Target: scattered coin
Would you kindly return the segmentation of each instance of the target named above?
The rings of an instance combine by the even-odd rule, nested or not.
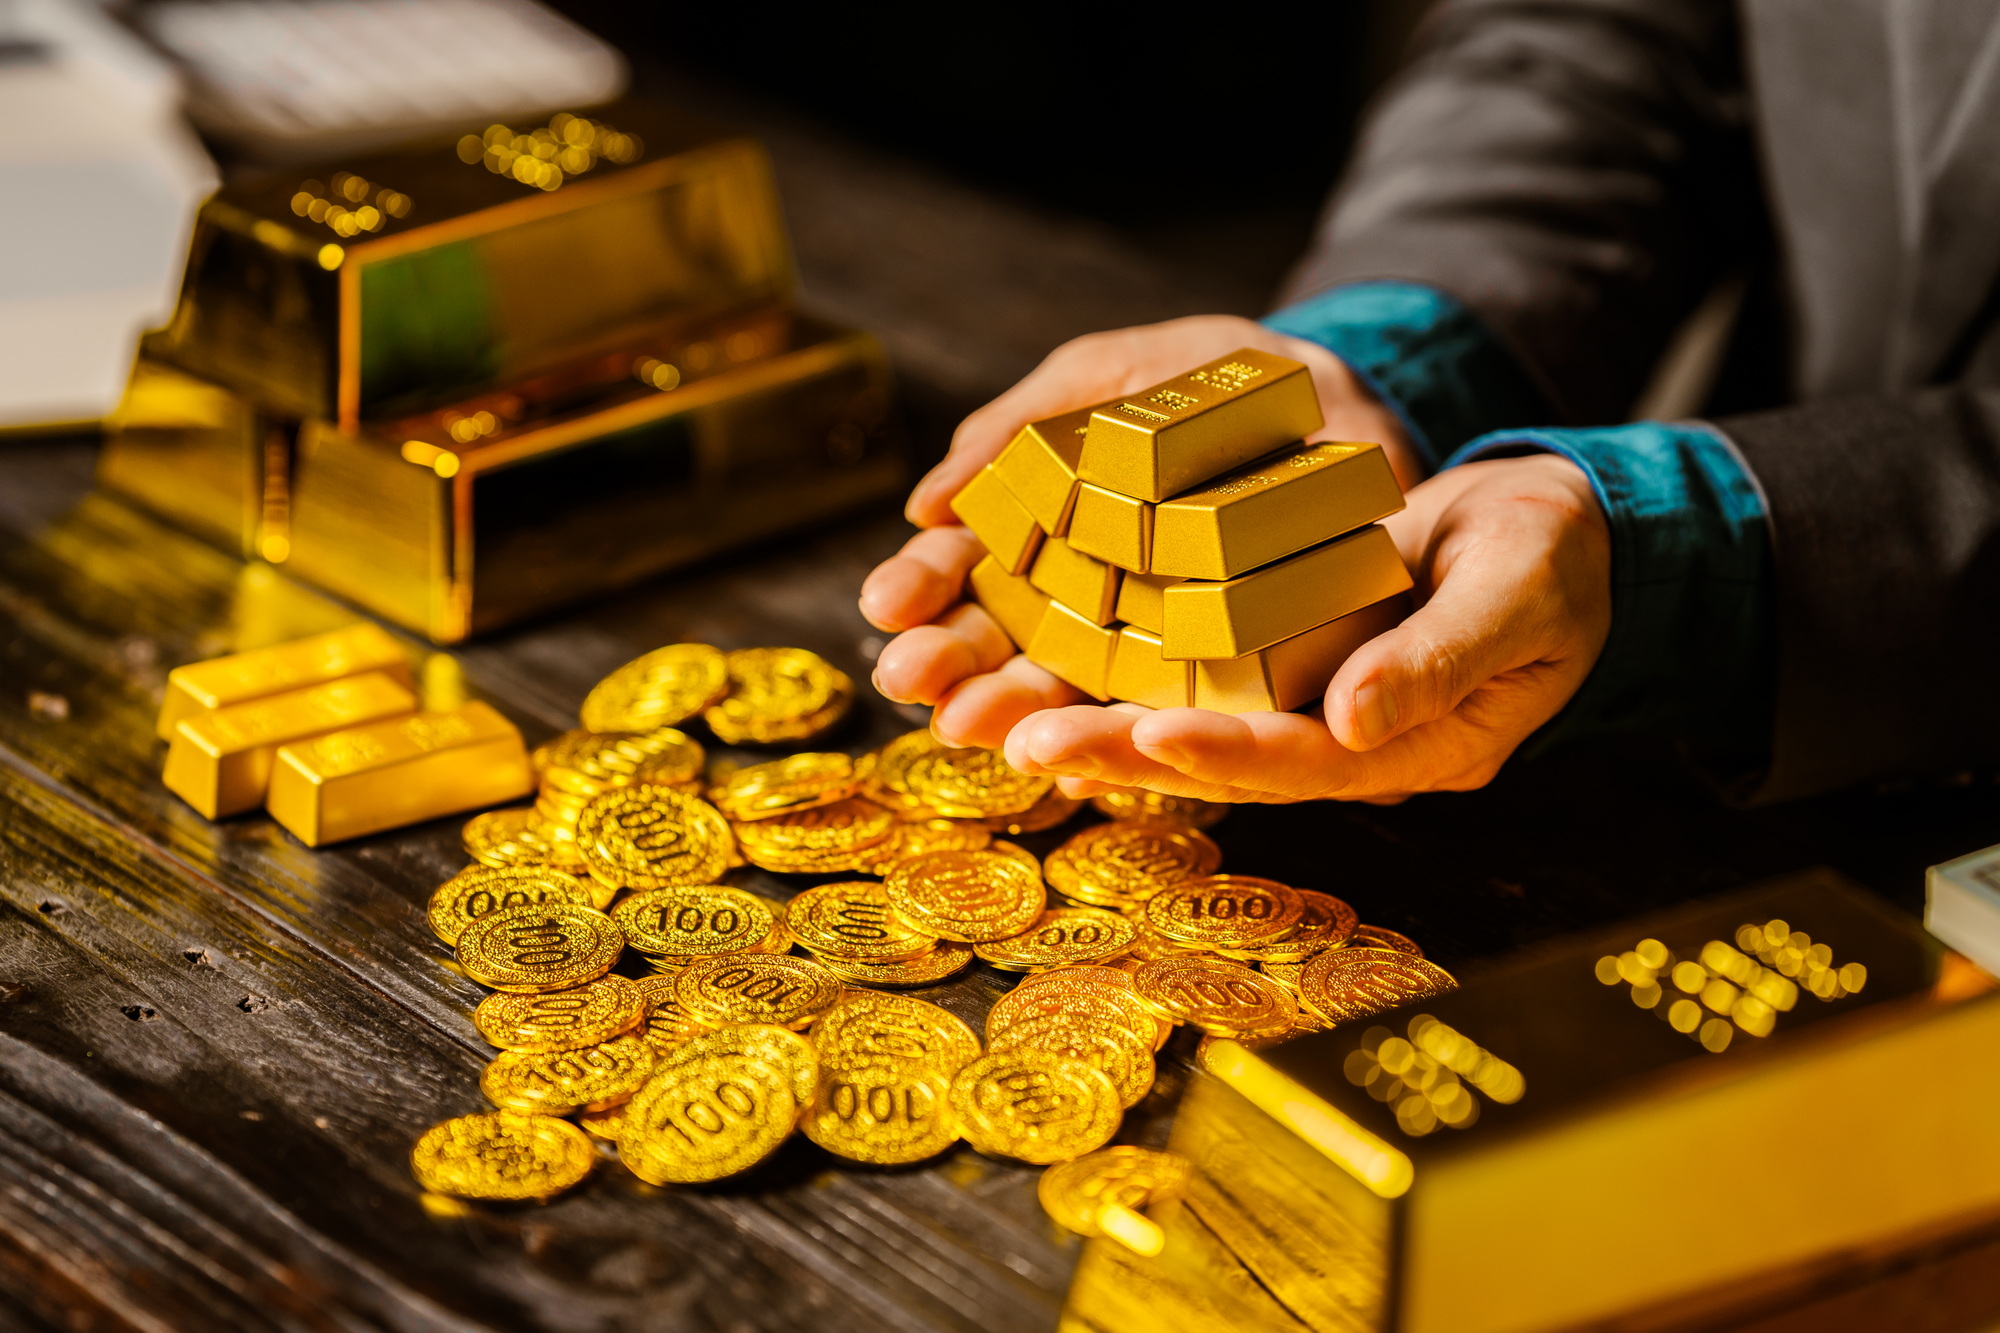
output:
[[[980,1040],[963,1020],[935,1005],[914,998],[854,991],[815,1022],[809,1035],[824,1065],[913,1063],[941,1069],[948,1077],[980,1054]]]
[[[732,820],[753,821],[792,811],[831,804],[851,796],[858,783],[852,759],[845,754],[808,752],[736,770],[709,793],[711,801]]]
[[[837,1004],[843,990],[839,979],[811,960],[788,955],[746,954],[701,960],[688,966],[674,978],[674,995],[689,1016],[715,1024],[769,1024],[786,1027],[802,1027]]]
[[[495,992],[480,1003],[474,1011],[474,1023],[488,1043],[506,1050],[535,1053],[571,1050],[606,1042],[640,1025],[645,1011],[645,997],[636,984],[620,976],[606,975],[573,990],[536,993]]]
[[[1098,908],[1083,907],[1049,909],[1021,935],[975,945],[975,951],[982,960],[1005,970],[1024,971],[1093,963],[1118,957],[1130,949],[1138,936],[1136,926],[1128,917]]]
[[[462,870],[434,891],[425,911],[432,931],[447,943],[455,943],[466,928],[494,912],[508,908],[559,902],[594,908],[595,894],[574,876],[545,865],[512,866],[500,868],[478,865]]]
[[[1114,820],[1152,820],[1178,824],[1197,829],[1207,829],[1221,821],[1231,810],[1228,804],[1203,801],[1194,798],[1169,796],[1145,790],[1107,792],[1093,797],[1090,804],[1101,813]]]
[[[727,660],[722,652],[706,644],[675,644],[655,650],[621,666],[592,689],[579,711],[584,728],[593,731],[646,731],[672,726],[700,713],[723,696],[729,688]]]
[[[1425,958],[1425,952],[1415,941],[1404,935],[1378,926],[1360,924],[1355,927],[1349,942],[1353,946],[1385,949],[1419,958]]]
[[[855,694],[852,680],[817,654],[798,648],[754,648],[733,651],[727,655],[728,693],[704,710],[703,717],[713,732],[726,744],[763,744],[809,740],[832,729],[847,714]]]
[[[1321,953],[1307,963],[1300,977],[1300,995],[1311,1008],[1335,1022],[1364,1017],[1401,1005],[1427,999],[1455,988],[1456,980],[1435,964],[1399,951],[1351,946]]]
[[[1292,992],[1266,976],[1231,961],[1165,959],[1145,964],[1133,973],[1135,991],[1142,1002],[1156,1014],[1171,1021],[1191,1025],[1213,1035],[1268,1035],[1290,1031],[1298,1019],[1298,1003]]]
[[[937,947],[939,938],[916,929],[896,916],[886,887],[877,881],[845,881],[816,886],[795,896],[786,906],[787,927],[795,941],[824,960],[837,960],[845,964],[901,963],[920,958]]]
[[[1221,862],[1220,849],[1205,835],[1193,829],[1160,823],[1113,822],[1084,829],[1050,854],[1044,867],[1050,885],[1057,891],[1077,900],[1113,908],[1137,906],[1170,885],[1215,873]]]
[[[637,1092],[655,1063],[655,1050],[638,1036],[624,1036],[591,1047],[548,1053],[505,1051],[489,1064],[481,1077],[481,1089],[490,1101],[501,1108],[564,1116],[580,1109],[599,1110],[625,1101]]]
[[[962,1068],[950,1084],[949,1102],[961,1134],[978,1150],[1042,1165],[1067,1160],[1101,1147],[1115,1132],[1122,1117],[1117,1090],[1105,1073],[1077,1059],[1026,1049],[989,1053]]]
[[[1298,927],[1304,908],[1296,890],[1275,881],[1239,875],[1213,875],[1177,882],[1146,899],[1143,910],[1147,924],[1162,936],[1203,949],[1233,948],[1283,937]]]
[[[610,913],[632,948],[649,955],[671,957],[683,963],[698,958],[758,949],[773,932],[778,922],[771,903],[745,891],[713,885],[648,890],[626,896]]]
[[[909,928],[941,938],[973,943],[1004,939],[1020,933],[1038,919],[1046,904],[1046,892],[1038,871],[1028,869],[1021,861],[1000,851],[930,852],[898,865],[883,883],[896,914]]]
[[[952,1077],[942,1069],[917,1063],[854,1063],[822,1067],[819,1088],[800,1125],[807,1138],[840,1157],[874,1165],[899,1165],[925,1160],[952,1146],[958,1136],[947,1101]]]
[[[410,1155],[413,1174],[422,1188],[439,1194],[496,1201],[535,1201],[549,1198],[582,1182],[596,1163],[596,1154],[584,1132],[554,1117],[499,1112],[460,1116],[435,1125],[419,1138]]]
[[[700,799],[657,786],[615,789],[591,800],[579,818],[577,839],[590,874],[611,886],[644,890],[680,885],[713,883],[728,866],[735,840],[727,822],[719,812]]]
[[[463,930],[456,945],[461,968],[474,980],[501,991],[541,992],[573,989],[606,974],[615,963],[625,943],[613,920],[598,911],[571,903],[545,903],[496,911]]]
[[[1190,1167],[1183,1157],[1120,1144],[1048,1168],[1038,1183],[1038,1197],[1046,1213],[1064,1228],[1086,1237],[1104,1234],[1098,1222],[1107,1205],[1137,1211],[1152,1203],[1169,1201],[1185,1191]]]

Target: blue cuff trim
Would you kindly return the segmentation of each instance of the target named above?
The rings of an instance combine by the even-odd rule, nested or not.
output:
[[[1544,451],[1567,457],[1588,475],[1608,518],[1612,544],[1612,623],[1604,651],[1576,697],[1534,740],[1535,751],[1577,736],[1642,730],[1679,736],[1707,754],[1744,755],[1769,745],[1772,561],[1766,505],[1755,481],[1733,446],[1719,432],[1698,423],[1641,422],[1610,428],[1511,431],[1474,440],[1447,460],[1446,467],[1490,457]]]
[[[1262,322],[1274,330],[1319,343],[1341,358],[1374,394],[1396,413],[1425,462],[1434,469],[1447,454],[1484,432],[1551,419],[1552,409],[1515,357],[1474,314],[1454,298],[1437,289],[1413,283],[1384,281],[1342,285],[1267,316]]]

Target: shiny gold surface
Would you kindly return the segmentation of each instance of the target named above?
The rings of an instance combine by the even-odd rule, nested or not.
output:
[[[282,745],[414,711],[418,701],[408,687],[387,672],[373,671],[310,687],[293,690],[181,719],[167,756],[163,780],[166,786],[210,819],[251,810],[263,801],[277,750]]]
[[[106,422],[104,444],[97,463],[97,481],[222,547],[250,558],[259,555],[266,509],[267,474],[274,500],[282,500],[290,435],[237,394],[141,354],[119,404]]]
[[[1036,663],[1075,687],[1100,700],[1108,699],[1108,678],[1117,637],[1116,631],[1096,624],[1058,602],[1052,602],[1028,649],[1028,656]]]
[[[1159,636],[1126,624],[1119,627],[1106,689],[1111,698],[1162,708],[1197,706],[1194,685],[1195,664],[1184,661],[1170,661],[1161,656]]]
[[[1156,574],[1212,580],[1225,580],[1400,511],[1405,503],[1384,451],[1379,444],[1321,443],[1290,447],[1161,503],[1151,516],[1150,570]]]
[[[1232,714],[1253,711],[1289,711],[1319,699],[1345,659],[1364,643],[1398,624],[1408,613],[1407,598],[1393,597],[1239,658],[1187,662],[1191,668],[1194,706]]]
[[[368,671],[383,671],[407,687],[413,683],[403,646],[376,625],[364,622],[333,631],[185,665],[171,670],[157,723],[157,735],[171,741],[177,733],[177,725],[183,718]]]
[[[1045,532],[1061,537],[1067,530],[1078,489],[1076,470],[1092,408],[1086,408],[1026,424],[991,466]]]
[[[993,465],[987,465],[950,500],[950,508],[1008,574],[1025,573],[1041,547],[1043,532],[1027,509],[1000,480]]]
[[[1031,584],[1063,606],[1099,626],[1109,625],[1114,618],[1120,572],[1117,568],[1074,549],[1063,538],[1050,538],[1044,541],[1028,575]]]
[[[1163,631],[1165,623],[1164,590],[1181,580],[1169,576],[1126,572],[1121,579],[1116,607],[1116,619],[1157,636]]]
[[[1067,539],[1074,549],[1099,558],[1130,572],[1148,571],[1153,539],[1153,505],[1090,483],[1080,484]]]
[[[1048,595],[1035,588],[1025,577],[1008,573],[992,556],[982,559],[970,573],[969,582],[973,596],[988,612],[1017,647],[1024,648],[1031,642],[1050,604]]]
[[[1246,347],[1192,371],[1093,411],[1077,471],[1080,479],[1138,499],[1158,502],[1318,429],[1324,423],[1309,372],[1301,363]]]
[[[1237,658],[1274,644],[1408,590],[1413,583],[1385,529],[1375,525],[1224,582],[1181,582],[1164,591],[1163,655],[1175,659]]]
[[[430,712],[374,723],[279,747],[265,800],[272,816],[310,847],[502,802],[532,793],[535,785],[519,730],[487,704],[475,701],[451,712]]]

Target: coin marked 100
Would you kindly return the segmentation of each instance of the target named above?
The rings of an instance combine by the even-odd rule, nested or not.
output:
[[[584,1133],[560,1119],[504,1112],[464,1115],[435,1124],[420,1137],[411,1152],[411,1169],[420,1186],[433,1193],[496,1201],[535,1201],[549,1198],[583,1181],[595,1164],[597,1155]]]
[[[1143,911],[1148,925],[1167,938],[1199,948],[1237,947],[1282,937],[1297,927],[1305,910],[1297,892],[1285,884],[1255,877],[1230,875],[1213,875],[1180,881],[1147,898]]]
[[[550,1053],[504,1052],[488,1065],[481,1078],[481,1090],[493,1104],[507,1109],[564,1116],[578,1110],[601,1110],[631,1098],[643,1084],[656,1059],[654,1050],[639,1036],[624,1036],[591,1047]]]
[[[571,989],[604,975],[615,963],[625,944],[622,935],[609,917],[590,908],[568,903],[547,903],[495,911],[461,933],[457,948],[460,965],[471,979],[502,991],[535,992]]]
[[[1133,973],[1136,993],[1151,1011],[1174,1022],[1192,1025],[1212,1034],[1229,1036],[1270,1034],[1289,1030],[1298,1020],[1298,1003],[1290,991],[1265,975],[1229,961],[1164,959],[1144,964]]]
[[[771,934],[777,919],[771,907],[753,894],[721,886],[691,886],[678,888],[649,890],[630,895],[614,907],[611,914],[633,948],[648,955],[681,957],[725,954],[755,948]]]
[[[802,1026],[835,1005],[844,989],[837,978],[813,961],[786,954],[730,955],[701,960],[688,966],[674,978],[674,996],[690,1016],[716,1024],[765,1023],[788,1027]]]
[[[1138,929],[1128,917],[1098,908],[1050,908],[1021,935],[974,946],[979,958],[1004,970],[1024,970],[1086,964],[1117,957],[1133,947]]]
[[[594,895],[573,876],[549,866],[488,867],[482,864],[463,869],[433,892],[426,909],[427,922],[444,942],[454,944],[467,927],[501,909],[551,902],[567,902],[586,907],[594,906]]]
[[[639,1025],[645,1010],[644,996],[635,983],[612,973],[572,990],[534,993],[497,992],[485,998],[474,1011],[474,1023],[488,1042],[503,1049],[525,1052],[548,1052],[577,1049],[608,1041]]]

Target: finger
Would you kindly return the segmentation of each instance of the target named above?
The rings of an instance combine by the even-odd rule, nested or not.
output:
[[[1131,744],[1131,732],[1139,716],[1101,707],[1072,707],[1033,715],[1018,725],[1007,737],[1006,756],[1011,766],[1025,773],[1051,773],[1061,780],[1080,779],[1127,787],[1142,787],[1172,795],[1219,801],[1270,799],[1264,794],[1193,778],[1139,753]]]
[[[1296,714],[1264,712],[1229,715],[1199,708],[1164,709],[1134,723],[1131,742],[1138,753],[1195,781],[1262,792],[1280,799],[1308,799],[1343,795],[1359,781],[1365,784],[1368,776],[1319,719]]]
[[[1035,713],[1076,703],[1083,697],[1080,692],[1023,656],[1016,655],[992,672],[970,677],[943,695],[933,713],[931,727],[933,734],[945,745],[999,749],[1016,723]]]
[[[974,675],[998,669],[1015,652],[1012,644],[982,607],[960,604],[934,624],[917,627],[898,636],[879,655],[872,679],[877,690],[896,703],[929,703],[939,701],[953,686]]]
[[[892,632],[909,629],[933,621],[961,597],[966,575],[986,552],[978,539],[962,526],[932,528],[916,535],[898,553],[871,571],[862,587],[859,603],[862,614],[875,627]]]

